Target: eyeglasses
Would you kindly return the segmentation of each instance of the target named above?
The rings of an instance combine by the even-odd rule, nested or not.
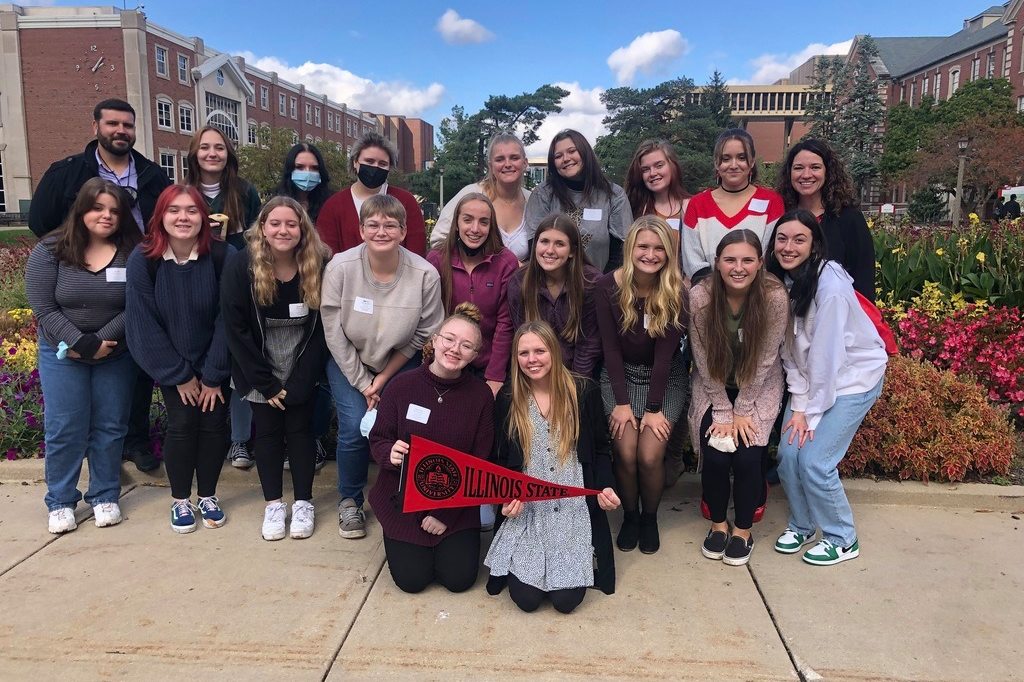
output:
[[[460,353],[471,355],[477,354],[477,349],[471,344],[467,342],[458,343],[457,339],[452,336],[444,334],[438,334],[435,336],[444,350],[452,350],[457,346]]]
[[[379,223],[375,221],[368,221],[361,226],[369,233],[373,235],[382,229],[389,234],[394,234],[400,231],[403,227],[397,222]]]

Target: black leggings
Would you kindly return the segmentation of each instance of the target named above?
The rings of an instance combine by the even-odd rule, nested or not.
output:
[[[703,498],[709,509],[712,522],[721,523],[726,521],[731,486],[735,513],[735,527],[746,530],[751,528],[755,509],[763,502],[764,493],[763,457],[767,447],[761,446],[746,447],[740,440],[734,453],[725,453],[709,446],[707,432],[712,423],[712,408],[708,408],[700,425]],[[733,401],[736,397],[730,392],[730,397]],[[732,483],[730,487],[730,471],[732,475]]]
[[[571,613],[584,599],[587,587],[554,590],[546,592],[538,588],[522,583],[514,574],[509,573],[507,582],[510,597],[519,608],[525,612],[533,612],[538,608],[545,597],[549,598],[554,608],[558,611],[565,614]]]
[[[264,403],[251,403],[255,425],[255,453],[257,469],[265,500],[270,501],[282,498],[283,488],[283,464],[286,456],[289,461],[295,500],[311,501],[313,479],[315,471],[315,452],[312,434],[312,422],[315,398],[298,405],[287,405],[284,411]]]
[[[384,535],[384,545],[389,569],[396,585],[403,591],[409,593],[419,593],[435,580],[451,592],[463,592],[471,588],[476,581],[480,563],[480,529],[472,528],[451,534],[434,547],[422,546],[389,538]]]
[[[213,411],[202,412],[200,407],[183,403],[176,386],[161,386],[167,417],[167,431],[163,446],[164,463],[174,499],[185,499],[191,496],[193,476],[197,483],[197,492],[201,498],[215,495],[218,480],[230,441],[227,404],[230,397],[230,389],[225,386],[221,387],[225,402],[215,401]]]

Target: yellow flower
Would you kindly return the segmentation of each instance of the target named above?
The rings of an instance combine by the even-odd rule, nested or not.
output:
[[[867,226],[870,228],[868,229],[872,228],[874,223],[873,219],[869,219],[868,221],[867,219]]]
[[[977,214],[973,212],[969,214],[969,220],[973,223],[977,223],[979,222],[979,218]]]
[[[940,248],[935,251],[935,254],[941,257],[942,255],[943,257],[944,252],[942,248]]]
[[[979,252],[976,254],[976,258],[979,262],[984,263],[986,259],[984,252]]]

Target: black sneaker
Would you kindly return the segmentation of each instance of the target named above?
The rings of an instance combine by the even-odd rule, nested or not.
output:
[[[747,564],[753,549],[754,542],[752,537],[746,540],[736,535],[732,535],[729,540],[722,559],[723,563],[734,566],[739,566]]]
[[[640,515],[638,511],[624,512],[624,519],[616,540],[617,547],[622,551],[631,551],[637,547],[639,536],[639,529]]]
[[[660,547],[660,541],[656,513],[642,513],[640,516],[639,539],[639,547],[641,552],[645,554],[652,554],[657,552]]]
[[[324,467],[327,459],[327,452],[320,439],[314,439],[315,445],[315,470],[318,471]]]
[[[703,556],[709,559],[718,560],[722,559],[729,541],[729,535],[724,531],[716,531],[712,529],[709,531],[707,536],[703,542],[701,549]]]
[[[159,461],[148,447],[133,448],[128,452],[137,469],[141,472],[149,472],[157,469],[160,465]]]

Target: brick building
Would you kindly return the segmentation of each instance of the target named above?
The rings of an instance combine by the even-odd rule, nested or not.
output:
[[[184,178],[188,145],[195,130],[209,123],[223,130],[240,144],[256,144],[260,127],[291,128],[296,140],[335,145],[347,152],[358,137],[369,130],[384,132],[384,117],[357,110],[246,64],[244,59],[211,49],[200,37],[185,37],[147,21],[144,13],[108,7],[25,7],[0,4],[0,212],[26,211],[33,189],[51,162],[82,150],[91,137],[92,109],[96,102],[113,97],[126,100],[137,110],[137,150],[157,162],[178,182]],[[395,138],[403,169],[417,170],[433,156],[433,127],[418,119],[388,116],[398,131]]]

